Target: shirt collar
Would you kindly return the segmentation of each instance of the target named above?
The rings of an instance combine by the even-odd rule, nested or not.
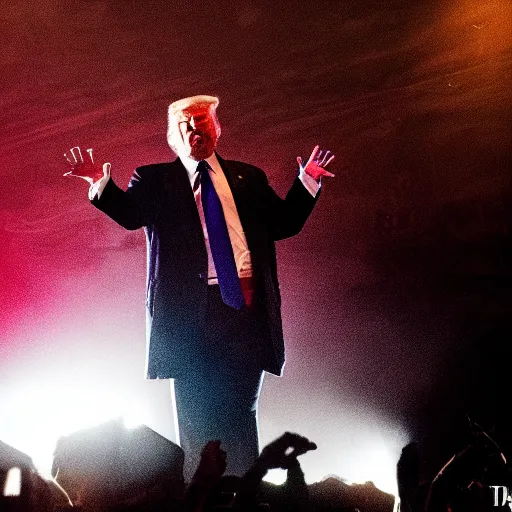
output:
[[[179,158],[187,171],[189,179],[191,184],[193,184],[195,176],[199,162],[187,156],[180,156]],[[221,168],[215,152],[211,156],[205,159],[212,169],[213,173],[219,171]]]

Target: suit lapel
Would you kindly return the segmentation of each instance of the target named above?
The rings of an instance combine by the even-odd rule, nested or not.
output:
[[[183,226],[187,234],[187,238],[192,239],[196,242],[201,242],[204,246],[203,232],[199,215],[187,171],[179,158],[167,165],[164,182],[166,190],[166,194],[171,205],[171,209],[175,212],[181,220],[179,225]]]
[[[216,153],[217,158],[226,178],[232,194],[232,195],[240,217],[242,214],[243,207],[245,203],[243,196],[241,185],[242,176],[237,176],[230,168],[228,163]]]
[[[254,225],[254,204],[248,194],[254,192],[248,185],[246,175],[242,175],[239,171],[234,170],[230,165],[217,154],[217,157],[232,193],[242,228],[245,234],[250,251],[252,254],[257,240],[253,239],[255,234]]]
[[[178,158],[171,164],[172,168],[171,173],[173,180],[174,192],[177,198],[183,198],[183,203],[187,203],[190,208],[193,204],[195,208],[195,201],[194,196],[187,171],[180,159]]]

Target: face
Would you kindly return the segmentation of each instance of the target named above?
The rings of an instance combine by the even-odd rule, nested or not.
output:
[[[218,135],[218,123],[214,117],[214,114],[208,109],[191,109],[178,113],[174,122],[174,126],[169,126],[168,139],[169,143],[179,156],[187,156],[197,161],[208,158],[213,152],[216,146]]]

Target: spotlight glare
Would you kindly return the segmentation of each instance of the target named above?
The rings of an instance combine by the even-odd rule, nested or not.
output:
[[[3,496],[19,496],[21,491],[21,471],[19,467],[14,467],[9,469],[6,479],[3,491]]]
[[[144,423],[140,416],[134,409],[130,411],[125,411],[122,417],[125,428],[131,430],[135,429],[140,426]]]
[[[390,473],[389,469],[396,467],[396,455],[389,450],[385,445],[375,444],[370,448],[369,446],[363,455],[356,460],[352,461],[350,475],[347,475],[347,483],[352,484],[364,484],[372,481],[374,485],[383,491],[397,496],[397,486],[395,473]]]
[[[35,383],[26,383],[11,392],[6,401],[6,417],[11,419],[0,427],[0,439],[30,456],[41,475],[50,477],[55,444],[59,438],[81,430],[87,429],[108,421],[123,418],[126,428],[134,428],[144,423],[144,409],[134,402],[133,396],[122,396],[122,390],[114,389],[110,390],[90,382],[73,382],[64,386],[57,379],[55,382],[36,385]]]

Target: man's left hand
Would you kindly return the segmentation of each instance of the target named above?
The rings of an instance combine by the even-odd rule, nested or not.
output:
[[[325,168],[334,158],[334,156],[330,150],[321,150],[317,144],[314,149],[307,163],[304,165],[301,156],[297,157],[297,161],[306,174],[311,176],[318,181],[323,176],[333,177],[335,175],[325,170]]]

